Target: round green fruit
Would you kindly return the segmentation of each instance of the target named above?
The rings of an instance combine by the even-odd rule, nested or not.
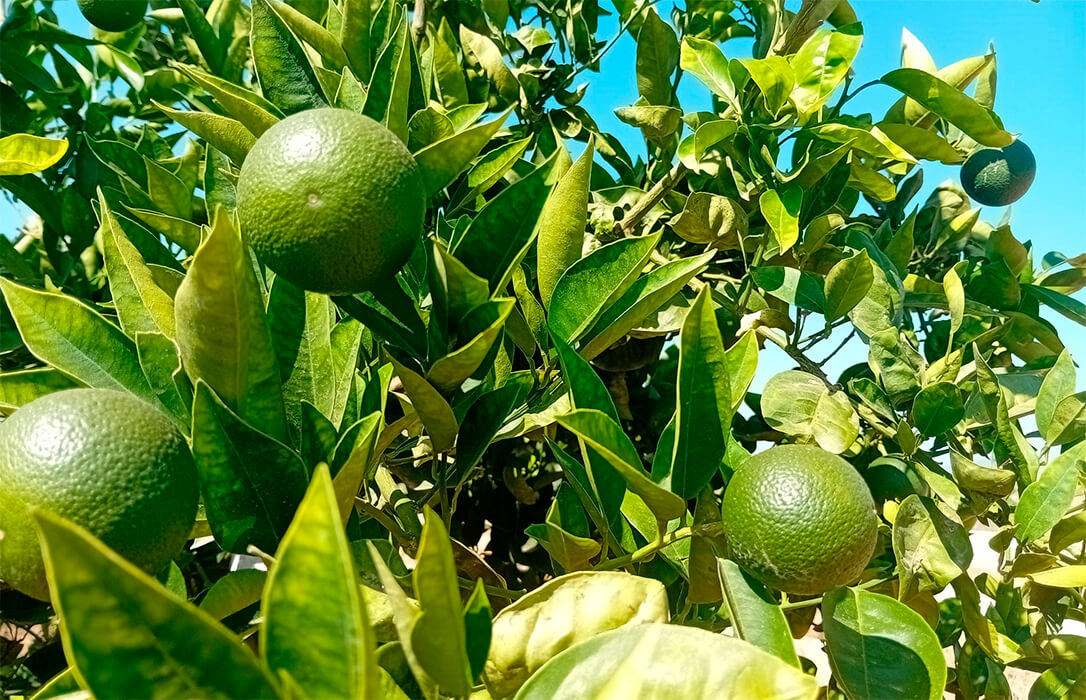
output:
[[[120,32],[128,30],[138,24],[143,18],[146,13],[148,4],[146,0],[78,0],[78,6],[81,12],[90,24],[102,30],[112,32]]]
[[[964,191],[975,201],[986,206],[1006,206],[1020,199],[1030,188],[1036,173],[1036,160],[1031,150],[1022,142],[1017,140],[1005,148],[986,148],[976,151],[966,160],[961,169],[961,179]]]
[[[164,413],[141,399],[119,391],[100,389],[73,389],[46,395],[18,409],[0,425],[0,531],[4,532],[0,554],[0,579],[27,595],[48,601],[49,590],[36,528],[30,509],[43,509],[79,525],[122,556],[149,572],[157,572],[182,549],[194,524],[198,501],[197,474],[184,436]]]
[[[265,264],[282,277],[304,289],[327,294],[353,294],[391,283],[421,238],[426,206],[424,185],[416,163],[403,143],[388,129],[366,116],[340,109],[318,109],[295,114],[274,125],[260,137],[243,162],[237,189],[238,214],[244,235]]]
[[[740,467],[728,484],[721,504],[725,537],[733,560],[758,579],[772,587],[792,594],[815,595],[834,587],[855,582],[869,562],[876,544],[878,523],[873,499],[862,477],[842,458],[813,446],[783,445],[758,453]]]

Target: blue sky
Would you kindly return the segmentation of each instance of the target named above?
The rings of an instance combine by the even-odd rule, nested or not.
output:
[[[907,28],[924,43],[939,66],[985,52],[992,42],[999,58],[996,109],[1010,132],[1019,133],[1036,155],[1039,170],[1031,191],[1012,208],[1012,227],[1019,240],[1031,241],[1040,253],[1055,249],[1071,255],[1086,251],[1086,3],[1082,0],[1043,0],[1038,4],[1027,0],[851,0],[866,33],[863,47],[855,64],[858,82],[867,82],[899,66],[901,30]],[[625,36],[603,60],[600,73],[583,73],[590,86],[583,104],[604,129],[620,137],[632,153],[643,153],[640,133],[616,120],[613,109],[634,103],[637,96],[634,68],[635,43]],[[887,87],[874,87],[859,95],[851,106],[880,116],[898,96]],[[708,108],[708,92],[695,80],[686,78],[680,91],[681,106],[688,111]],[[1086,348],[1086,329],[1051,313],[1050,318],[1070,348]],[[90,34],[72,1],[57,4],[66,28],[78,34]],[[925,164],[926,193],[941,181],[957,178],[957,168]],[[0,203],[0,232],[11,237],[22,216],[5,203]],[[856,347],[828,365],[831,375],[862,357],[862,348]],[[759,379],[763,380],[788,363],[768,352]],[[732,42],[723,47],[729,58],[749,53],[749,42]],[[614,26],[613,18],[602,20],[600,37],[608,37]],[[1002,209],[988,209],[983,215],[994,222],[1004,214]],[[788,8],[798,7],[798,0],[788,0]]]

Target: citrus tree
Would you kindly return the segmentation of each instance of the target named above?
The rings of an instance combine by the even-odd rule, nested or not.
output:
[[[0,673],[6,694],[47,698],[623,698],[668,699],[1009,697],[1009,669],[1033,672],[1032,698],[1078,697],[1086,688],[1086,639],[1069,632],[1086,609],[1086,393],[1076,393],[1076,367],[1048,318],[1053,312],[1086,326],[1086,258],[1045,251],[981,216],[980,204],[1003,206],[1027,194],[1035,167],[1032,152],[995,113],[996,60],[991,52],[938,68],[920,42],[906,33],[901,68],[879,77],[853,74],[864,31],[847,0],[691,0],[684,4],[425,0],[78,0],[93,36],[72,34],[49,0],[14,0],[0,28],[0,185],[35,215],[12,238],[0,236]],[[616,110],[626,132],[607,134],[582,104],[603,56],[625,35],[634,39],[638,101]],[[924,161],[963,165],[961,177],[920,198]],[[853,97],[877,84],[890,98],[879,115],[853,113]],[[795,367],[751,385],[767,346]],[[835,377],[824,371],[827,357],[854,351],[856,363]],[[699,85],[699,104],[679,104],[678,87]],[[997,565],[978,569],[979,547],[995,551]]]

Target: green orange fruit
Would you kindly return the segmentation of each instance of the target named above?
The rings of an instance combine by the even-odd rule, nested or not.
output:
[[[814,446],[781,445],[757,454],[739,468],[726,487],[722,504],[724,532],[731,558],[749,573],[773,588],[795,594],[820,594],[831,588],[855,582],[868,563],[876,545],[878,520],[870,491],[859,473],[844,459]]]
[[[975,201],[983,205],[994,206],[1006,206],[1020,199],[1029,189],[1035,177],[1036,171],[1036,160],[1031,150],[1022,142],[1017,140],[1005,148],[983,148],[971,154],[961,168],[961,178],[963,189]]]
[[[185,437],[165,414],[142,399],[123,392],[104,389],[72,389],[46,395],[16,410],[0,427],[0,579],[27,595],[47,601],[49,590],[37,532],[30,510],[42,509],[81,526],[112,549],[148,572],[157,572],[182,549],[194,524],[198,500],[197,474]]]
[[[125,31],[133,27],[141,21],[146,13],[148,4],[146,0],[78,0],[78,6],[81,12],[90,24],[100,29],[111,32],[120,32]]]
[[[362,114],[340,109],[317,109],[294,114],[268,129],[249,152],[242,166],[237,190],[238,212],[243,234],[265,264],[282,277],[304,289],[327,294],[354,294],[393,282],[394,275],[403,267],[422,235],[426,204],[424,185],[417,165],[404,144],[384,126]]]

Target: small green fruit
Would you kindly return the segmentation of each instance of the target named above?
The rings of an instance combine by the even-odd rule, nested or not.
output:
[[[961,179],[964,190],[974,200],[982,205],[993,206],[1006,206],[1020,199],[1030,188],[1036,173],[1036,160],[1031,150],[1022,142],[1017,140],[1005,148],[987,148],[976,151],[966,160],[961,169]]]
[[[78,0],[78,7],[86,19],[94,26],[102,30],[112,32],[123,32],[133,27],[142,20],[147,10],[147,0]]]

